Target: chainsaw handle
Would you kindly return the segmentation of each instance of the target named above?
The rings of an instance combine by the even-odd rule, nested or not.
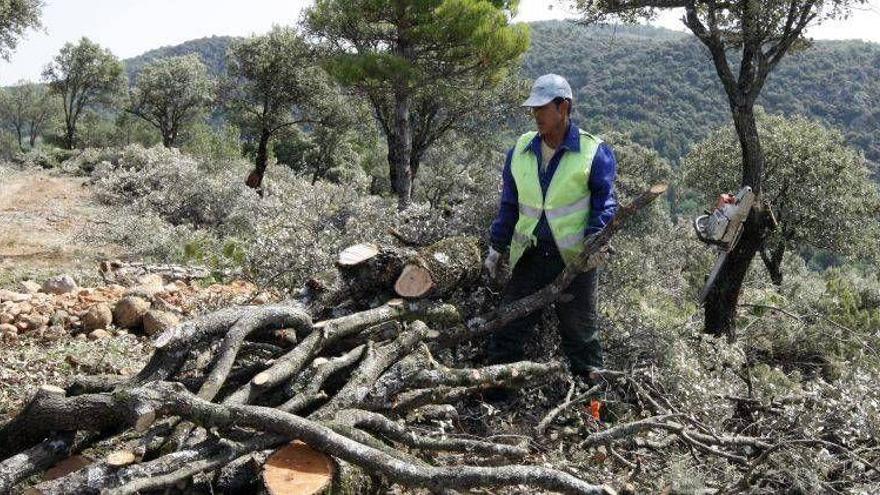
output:
[[[693,227],[696,234],[700,241],[707,243],[711,242],[704,235],[705,229],[710,215],[702,215],[695,218],[693,222]]]

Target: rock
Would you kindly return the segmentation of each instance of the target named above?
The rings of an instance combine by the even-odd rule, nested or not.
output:
[[[156,310],[151,310],[144,316],[143,323],[144,330],[147,335],[154,335],[163,332],[169,328],[179,323],[179,319],[175,314],[168,312]]]
[[[41,286],[37,283],[31,280],[27,280],[20,282],[18,288],[19,292],[27,294],[34,294],[40,292]]]
[[[3,312],[5,313],[0,313],[0,324],[7,324],[12,323],[15,319],[13,315]]]
[[[75,336],[74,339],[78,341],[85,341],[89,338],[84,333],[80,333]]]
[[[96,329],[88,334],[88,340],[95,341],[97,340],[110,338],[110,333],[103,329]]]
[[[118,301],[113,311],[113,320],[116,325],[121,328],[135,329],[141,327],[144,316],[149,310],[150,306],[149,302],[141,298],[133,296],[127,296]]]
[[[107,304],[103,303],[99,303],[90,307],[88,311],[81,317],[83,328],[87,331],[106,328],[108,326],[113,322],[113,312]]]
[[[33,296],[29,294],[24,294],[7,290],[0,290],[0,301],[10,301],[14,303],[29,301]]]
[[[0,335],[10,334],[14,335],[18,335],[18,328],[14,325],[8,323],[0,324]]]
[[[20,315],[26,315],[31,313],[34,309],[32,305],[26,302],[22,302],[17,305],[13,310],[13,314]]]
[[[155,287],[161,287],[165,284],[161,276],[157,274],[146,274],[137,278],[136,285],[142,286]]]
[[[49,318],[41,315],[32,314],[21,317],[21,321],[25,323],[28,330],[36,330],[47,325],[49,322]]]
[[[123,297],[129,296],[138,297],[149,300],[153,299],[157,295],[165,292],[165,289],[163,285],[159,284],[160,285],[137,285],[126,290]]]
[[[62,275],[58,276],[52,277],[43,282],[42,291],[51,294],[63,294],[71,292],[77,289],[78,287],[74,279],[68,275]]]

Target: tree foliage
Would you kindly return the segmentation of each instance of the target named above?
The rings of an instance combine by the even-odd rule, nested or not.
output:
[[[185,126],[195,121],[207,108],[213,99],[213,84],[209,78],[206,66],[199,60],[198,56],[192,54],[184,56],[160,59],[145,66],[138,76],[137,81],[130,94],[130,112],[151,124],[161,132],[163,145],[170,147],[175,145],[179,135]]]
[[[278,133],[293,126],[309,123],[319,123],[326,114],[336,112],[340,108],[329,108],[325,103],[329,101],[335,103],[334,89],[328,77],[322,69],[312,64],[313,50],[292,28],[276,27],[265,35],[256,36],[233,44],[229,51],[228,78],[224,84],[222,97],[234,121],[257,141],[256,165],[247,182],[252,187],[259,188],[268,162],[269,141]]]
[[[0,120],[5,127],[15,134],[20,149],[24,151],[25,139],[29,146],[33,147],[51,121],[56,111],[58,103],[48,91],[45,86],[29,82],[21,82],[17,85],[5,88],[0,93]]]
[[[780,264],[785,250],[823,249],[842,254],[862,256],[876,252],[876,241],[880,233],[880,194],[876,185],[871,181],[864,157],[848,146],[840,132],[827,129],[820,124],[800,117],[790,119],[758,112],[758,128],[765,154],[766,168],[764,179],[765,193],[779,226],[769,237],[761,253],[776,279],[781,282]],[[707,205],[721,192],[737,189],[736,170],[730,165],[736,161],[739,150],[735,133],[727,126],[714,132],[687,156],[682,169],[683,185],[698,192]]]
[[[42,0],[0,0],[0,57],[8,61],[13,50],[17,47],[18,41],[28,28],[37,28],[41,26],[40,17],[43,4]]]
[[[88,107],[98,105],[111,105],[123,88],[124,80],[122,64],[110,51],[84,37],[77,44],[67,43],[56,57],[44,70],[43,77],[47,80],[52,91],[61,96],[65,123],[65,144],[70,150],[76,146],[76,127],[79,119]]]
[[[509,26],[503,7],[511,7],[502,2],[491,3],[483,0],[386,1],[364,0],[321,0],[306,13],[306,27],[327,46],[331,55],[326,67],[342,84],[355,90],[369,99],[388,145],[389,177],[403,209],[410,203],[412,183],[424,152],[441,137],[468,116],[484,111],[485,107],[474,103],[476,96],[488,94],[508,75],[528,46],[528,30],[524,25]]]

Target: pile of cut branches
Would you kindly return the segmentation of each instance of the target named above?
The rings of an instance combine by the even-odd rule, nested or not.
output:
[[[480,275],[480,250],[474,239],[451,238],[415,252],[361,244],[342,253],[336,274],[326,274],[311,281],[303,299],[285,304],[226,308],[174,326],[157,337],[154,352],[145,366],[134,376],[81,376],[66,388],[42,386],[20,413],[0,428],[0,494],[59,461],[85,449],[110,453],[70,472],[31,487],[32,494],[100,493],[133,494],[175,489],[193,493],[252,491],[255,479],[270,493],[315,493],[328,489],[346,493],[378,492],[390,482],[445,493],[471,488],[527,485],[541,490],[581,494],[613,493],[612,489],[551,468],[515,463],[529,454],[526,446],[473,438],[425,435],[406,422],[415,410],[426,414],[489,388],[532,386],[558,379],[564,368],[560,363],[522,362],[476,368],[452,368],[438,363],[432,356],[444,348],[491,334],[506,324],[556,300],[578,272],[597,266],[604,259],[603,248],[625,221],[666,189],[657,185],[623,208],[610,226],[585,241],[585,252],[550,285],[531,296],[463,323],[458,308],[439,299],[450,290],[475,283]],[[434,451],[468,452],[475,465],[432,465],[423,454]],[[391,290],[407,298],[389,298],[378,304]]]

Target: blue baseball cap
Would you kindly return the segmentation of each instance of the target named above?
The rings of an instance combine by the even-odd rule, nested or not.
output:
[[[569,99],[573,99],[572,91],[570,86],[566,79],[556,74],[551,73],[540,76],[534,81],[529,98],[521,105],[524,107],[540,107],[549,103],[559,97]]]

